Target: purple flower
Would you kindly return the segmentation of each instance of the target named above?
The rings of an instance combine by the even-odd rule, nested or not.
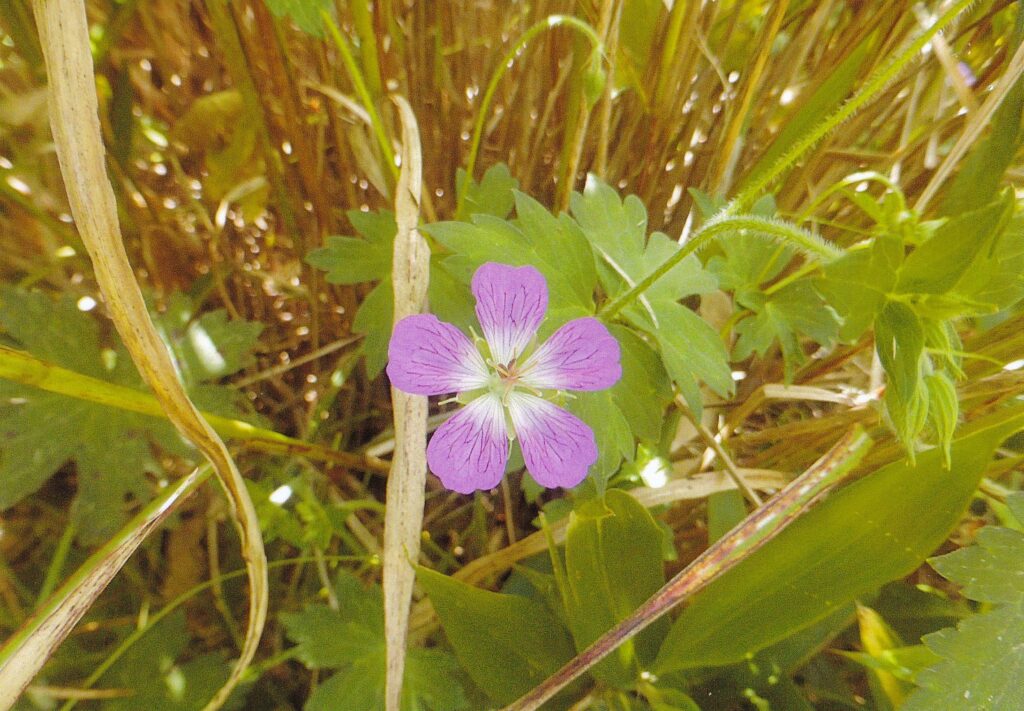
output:
[[[388,376],[395,387],[410,394],[474,393],[468,404],[438,428],[427,446],[428,468],[439,477],[446,488],[462,493],[492,488],[500,482],[508,460],[511,438],[518,437],[528,471],[544,487],[573,487],[583,479],[599,455],[592,430],[582,420],[543,397],[545,392],[568,390],[591,391],[609,388],[621,378],[620,346],[604,325],[590,316],[569,321],[523,359],[519,360],[534,338],[548,306],[546,279],[534,268],[485,263],[474,274],[471,288],[476,298],[476,312],[486,343],[487,356],[459,329],[428,314],[409,316],[396,324],[389,346]]]

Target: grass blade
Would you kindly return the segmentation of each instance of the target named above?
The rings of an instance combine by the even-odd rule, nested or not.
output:
[[[50,123],[71,211],[93,263],[97,280],[114,323],[135,363],[176,427],[206,455],[228,497],[229,513],[238,530],[249,579],[251,597],[247,632],[240,656],[227,681],[205,708],[219,709],[239,680],[243,671],[255,655],[266,618],[269,597],[265,554],[256,512],[239,471],[221,439],[194,407],[177,375],[171,356],[153,325],[122,241],[113,189],[106,174],[105,153],[101,137],[94,71],[91,58],[89,27],[84,5],[76,0],[35,0],[34,8],[47,68]]]

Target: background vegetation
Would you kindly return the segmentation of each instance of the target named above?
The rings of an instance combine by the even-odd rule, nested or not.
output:
[[[1016,2],[543,0],[529,3],[290,0],[87,2],[107,165],[130,258],[189,395],[228,441],[258,512],[270,563],[271,616],[258,654],[229,708],[383,709],[385,638],[380,587],[386,479],[396,442],[384,366],[392,316],[392,258],[402,130],[396,95],[407,98],[419,127],[423,172],[422,229],[431,244],[430,309],[465,328],[473,322],[467,278],[483,260],[536,264],[550,282],[553,327],[566,316],[600,313],[623,345],[625,380],[612,391],[570,403],[595,428],[602,453],[589,481],[573,492],[543,492],[513,465],[501,489],[466,498],[428,481],[416,602],[412,609],[402,708],[450,711],[507,705],[557,670],[857,425],[876,443],[856,467],[859,477],[698,593],[683,611],[657,622],[556,697],[546,708],[671,709],[1022,709],[1024,501],[1019,493],[1024,351],[1024,230],[1019,211],[1024,16]],[[13,0],[0,5],[0,592],[1,664],[56,587],[201,458],[160,416],[110,321],[66,199],[46,108],[46,73],[31,4]],[[17,703],[16,708],[197,709],[216,692],[243,643],[247,594],[238,543],[219,489],[208,483],[186,499],[128,562]],[[641,294],[632,287],[662,268],[666,274]],[[434,405],[432,427],[450,410]]]

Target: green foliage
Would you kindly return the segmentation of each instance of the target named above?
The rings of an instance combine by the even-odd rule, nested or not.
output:
[[[571,516],[565,544],[565,579],[567,589],[562,591],[567,619],[578,650],[582,651],[606,631],[627,617],[665,583],[661,552],[663,533],[644,506],[625,491],[612,489],[603,497],[583,502]],[[667,619],[655,623],[620,647],[591,671],[595,677],[613,686],[629,688],[635,684],[641,670],[651,663],[667,630]]]
[[[466,186],[466,173],[461,167],[456,171],[456,183],[466,194],[460,210],[456,215],[456,220],[464,220],[475,214],[484,214],[504,219],[510,214],[514,206],[514,193],[519,187],[519,181],[512,177],[507,166],[501,163],[489,167],[479,183],[472,179]]]
[[[713,291],[717,285],[715,277],[703,269],[697,257],[691,256],[683,260],[623,312],[630,324],[648,334],[658,345],[664,366],[694,412],[699,414],[703,406],[698,383],[702,381],[723,397],[733,391],[733,383],[725,347],[712,327],[679,301],[683,298]],[[613,189],[591,177],[583,194],[573,194],[571,211],[592,245],[597,261],[601,285],[608,296],[614,298],[647,276],[679,250],[679,246],[662,233],[646,234],[647,216],[642,203],[634,195],[621,200]]]
[[[143,502],[150,498],[150,486],[145,473],[162,471],[152,446],[190,459],[195,455],[168,422],[0,380],[0,427],[6,444],[0,458],[0,508],[8,508],[36,490],[58,469],[73,459],[78,477],[73,516],[82,541],[91,543],[100,541],[119,528],[127,518],[129,496]],[[79,311],[73,298],[65,296],[56,302],[43,294],[6,287],[0,289],[0,327],[16,345],[47,361],[96,378],[141,389],[144,385],[123,347],[102,349],[98,324],[92,315]],[[157,326],[177,359],[183,380],[199,406],[225,416],[253,419],[247,401],[236,391],[217,385],[216,381],[247,366],[263,325],[244,321],[229,321],[223,311],[213,311],[196,318],[187,296],[172,297],[166,312],[156,317]]]
[[[1024,663],[1020,651],[1024,643],[1024,534],[1006,528],[986,527],[978,532],[977,545],[931,560],[932,564],[943,576],[963,586],[962,594],[970,599],[993,606],[989,611],[969,617],[960,623],[956,629],[947,629],[925,636],[924,643],[942,660],[918,674],[915,679],[921,688],[910,696],[902,708],[908,711],[923,711],[939,708],[962,708],[968,706],[989,711],[1012,711],[1024,707],[1024,689],[1020,684]]]
[[[379,587],[366,588],[355,576],[340,570],[335,584],[338,610],[322,604],[307,605],[301,612],[281,614],[289,639],[297,643],[298,658],[309,668],[336,671],[332,676],[316,688],[304,706],[305,711],[328,711],[342,708],[352,711],[376,711],[384,706],[384,684],[386,660],[383,621],[383,603]],[[413,649],[407,657],[407,670],[402,693],[402,711],[460,711],[468,707],[461,685],[452,676],[456,666],[450,655],[440,650]]]
[[[556,670],[574,655],[574,649],[568,633],[544,604],[518,595],[494,593],[479,589],[422,567],[418,571],[418,581],[428,595],[459,661],[474,682],[497,704],[508,704],[526,692]]]
[[[964,511],[997,444],[1024,425],[1024,413],[1020,410],[1001,412],[975,424],[952,444],[952,466],[944,469],[941,449],[933,449],[920,455],[914,465],[897,460],[837,492],[788,527],[781,534],[696,595],[674,623],[653,667],[656,673],[737,662],[750,654],[813,623],[859,596],[911,571],[945,539]]]
[[[104,711],[136,711],[140,709],[155,711],[192,711],[203,706],[223,684],[229,674],[229,664],[220,654],[212,653],[195,656],[186,661],[181,660],[190,640],[184,614],[179,612],[170,615],[132,645],[99,682],[105,686],[130,690],[131,696],[106,700],[99,706]],[[232,695],[224,708],[228,711],[244,708],[244,690]]]
[[[849,341],[857,339],[867,329],[874,325],[876,350],[888,378],[884,400],[887,416],[898,438],[913,458],[916,440],[930,418],[940,446],[947,451],[960,413],[952,378],[959,373],[958,344],[950,340],[949,320],[958,317],[991,313],[1010,306],[1024,296],[1024,286],[1018,270],[1024,263],[1024,232],[1010,226],[1015,202],[1008,192],[994,203],[925,228],[905,213],[897,221],[867,199],[857,203],[889,226],[867,245],[853,249],[824,267],[824,276],[815,284],[844,319],[839,336]],[[900,205],[902,198],[886,202]],[[906,248],[916,244],[907,255]]]

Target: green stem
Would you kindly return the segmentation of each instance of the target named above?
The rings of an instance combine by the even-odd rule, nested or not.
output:
[[[929,27],[924,30],[909,46],[873,75],[861,89],[830,116],[802,137],[769,168],[749,181],[727,208],[727,213],[734,214],[746,209],[778,178],[792,166],[819,141],[851,117],[886,88],[910,62],[918,58],[922,50],[935,35],[951,23],[976,0],[959,0]]]
[[[466,168],[465,181],[472,181],[482,136],[485,121],[498,84],[522,50],[536,37],[547,30],[562,26],[577,30],[590,39],[593,48],[603,47],[600,37],[590,25],[575,17],[566,15],[552,15],[528,28],[504,57],[493,73],[483,96],[474,127]],[[456,214],[460,214],[463,208],[466,191],[465,186],[457,186],[458,197]]]
[[[399,169],[395,161],[395,153],[367,84],[357,63],[347,40],[336,25],[328,12],[322,11],[322,17],[338,49],[353,86],[363,105],[370,117],[373,130],[378,143],[393,178],[398,179]]]
[[[124,386],[77,373],[43,361],[23,352],[0,346],[0,378],[55,393],[148,416],[166,418],[166,413],[153,395]],[[271,453],[300,455],[321,461],[332,461],[370,471],[388,472],[390,464],[375,457],[334,450],[249,424],[242,421],[203,412],[203,416],[216,431],[223,436],[241,440],[255,449]]]
[[[38,606],[46,600],[57,586],[65,565],[76,531],[73,523],[69,523],[60,538],[52,560],[47,570],[46,576],[38,594],[36,605]]]
[[[807,257],[829,261],[838,258],[843,252],[819,237],[796,226],[778,220],[750,215],[733,216],[723,212],[708,221],[674,254],[634,286],[604,306],[600,313],[605,318],[610,320],[688,256],[707,246],[709,242],[724,233],[745,230],[765,234],[796,247]]]

